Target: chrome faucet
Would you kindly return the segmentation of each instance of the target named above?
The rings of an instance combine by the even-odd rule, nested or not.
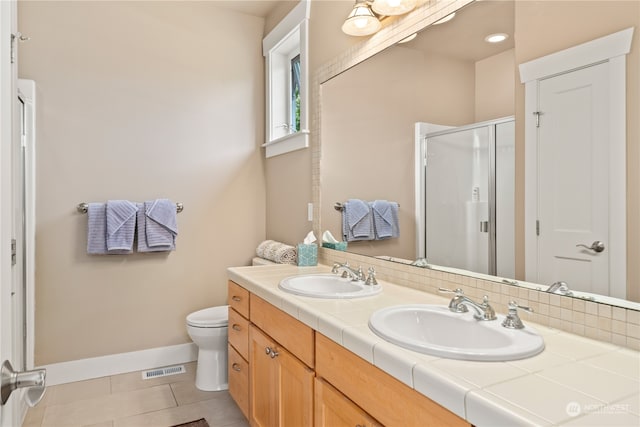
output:
[[[508,305],[508,314],[505,318],[502,324],[505,328],[514,329],[523,329],[524,326],[520,318],[519,318],[517,310],[520,309],[531,313],[534,311],[530,307],[522,306],[518,305],[516,301],[510,301]]]
[[[331,271],[334,274],[340,274],[342,271],[342,276],[340,277],[347,278],[351,278],[352,281],[365,281],[366,279],[365,275],[361,266],[359,266],[357,270],[351,268],[348,262],[343,263],[345,264],[335,263]]]
[[[550,286],[549,287],[546,291],[547,293],[551,293],[560,295],[571,296],[573,295],[573,293],[569,288],[566,282],[561,281],[557,281]]]
[[[458,313],[463,313],[468,311],[468,308],[472,308],[475,312],[474,317],[477,320],[494,320],[497,318],[494,310],[488,303],[488,296],[484,295],[482,303],[477,303],[463,295],[463,291],[461,289],[451,290],[443,288],[439,288],[439,292],[450,293],[455,293],[455,295],[449,303],[449,310]]]

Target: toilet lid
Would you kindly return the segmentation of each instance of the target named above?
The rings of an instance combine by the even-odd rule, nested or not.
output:
[[[228,325],[228,305],[220,306],[203,309],[192,313],[187,316],[186,320],[188,325],[199,327],[223,327]]]

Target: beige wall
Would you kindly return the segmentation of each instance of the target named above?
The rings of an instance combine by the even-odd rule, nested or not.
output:
[[[475,107],[475,118],[474,122],[480,122],[493,119],[510,116],[514,114],[515,84],[515,64],[514,49],[509,50],[476,62],[475,66],[476,74]]]
[[[36,306],[36,364],[46,364],[190,342],[185,330],[185,316],[194,310],[226,303],[226,267],[247,264],[265,233],[265,186],[262,161],[264,102],[263,59],[261,53],[264,19],[218,9],[213,2],[23,2],[19,3],[19,30],[32,38],[20,48],[20,77],[36,80],[38,96]],[[178,217],[177,251],[167,254],[136,254],[125,256],[87,256],[86,251],[86,216],[75,211],[76,204],[120,198],[141,201],[163,197],[184,203],[185,210]]]
[[[313,223],[308,221],[307,205],[313,201],[312,186],[312,158],[311,149],[304,149],[267,159],[265,163],[267,193],[266,222],[267,238],[292,244],[300,243],[307,232],[312,229]],[[355,44],[361,42],[360,38],[346,36],[340,29],[343,21],[353,6],[352,0],[314,0],[311,4],[311,17],[309,23],[309,77],[311,78],[320,66]],[[318,112],[311,107],[309,113],[310,121],[316,120]],[[316,105],[314,99],[310,99],[310,106]],[[310,96],[313,97],[313,90],[309,90]]]
[[[639,84],[640,66],[640,1],[518,1],[515,8],[516,44],[515,59],[518,64],[631,27],[635,27],[631,52],[627,57],[627,251],[627,269],[628,299],[640,302],[640,265],[637,261],[640,256],[640,183],[640,124],[640,88]],[[516,170],[524,171],[524,86],[517,83],[516,96],[516,141],[517,147]],[[517,258],[520,261],[516,267],[517,278],[524,277],[524,248],[523,244],[524,224],[519,223],[517,241],[522,243],[516,248]],[[524,176],[521,172],[517,177],[516,188],[522,189],[516,195],[516,217],[522,217],[524,206]],[[544,27],[544,32],[530,30]]]

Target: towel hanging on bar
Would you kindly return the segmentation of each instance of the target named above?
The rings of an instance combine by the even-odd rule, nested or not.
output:
[[[76,208],[79,213],[85,214],[88,212],[89,204],[90,203],[83,202],[79,204],[78,204]],[[177,214],[182,212],[184,208],[183,203],[178,202],[177,204],[176,202],[176,210]]]

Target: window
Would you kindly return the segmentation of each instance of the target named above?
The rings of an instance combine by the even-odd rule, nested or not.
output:
[[[265,57],[266,68],[266,141],[263,145],[266,149],[266,158],[292,151],[308,147],[309,143],[308,118],[307,106],[308,90],[307,27],[309,8],[309,1],[302,1],[263,39],[263,53]]]
[[[299,54],[292,58],[290,63],[291,75],[290,94],[291,94],[289,107],[290,105],[290,132],[298,132],[301,130],[300,125],[300,56]]]

